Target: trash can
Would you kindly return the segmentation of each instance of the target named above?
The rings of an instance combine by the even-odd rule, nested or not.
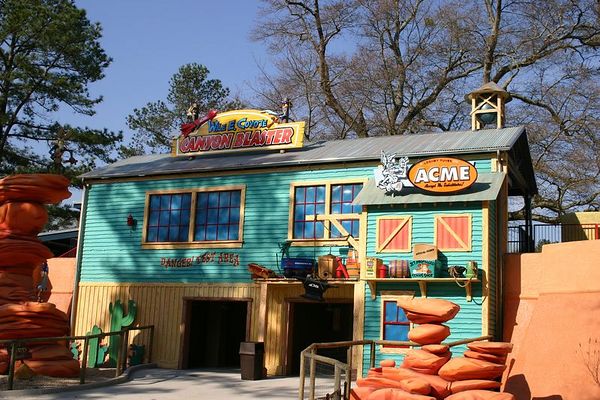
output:
[[[264,378],[264,342],[240,342],[240,356],[241,378],[243,380],[258,380]]]

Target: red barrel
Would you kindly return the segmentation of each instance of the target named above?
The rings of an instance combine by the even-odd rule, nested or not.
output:
[[[388,265],[383,264],[377,267],[377,278],[386,278],[388,275]]]

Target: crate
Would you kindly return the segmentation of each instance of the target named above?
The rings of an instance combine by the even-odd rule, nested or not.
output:
[[[441,262],[437,260],[414,260],[410,262],[410,274],[411,278],[436,278],[440,277],[441,271]]]
[[[383,264],[383,260],[379,258],[369,257],[366,258],[365,273],[365,278],[369,279],[376,278],[377,278],[377,272],[378,268],[382,267]]]

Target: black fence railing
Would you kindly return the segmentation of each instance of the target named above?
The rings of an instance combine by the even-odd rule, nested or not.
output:
[[[508,233],[508,253],[515,253],[539,252],[544,244],[556,243],[585,240],[596,240],[600,239],[600,224],[540,224],[532,226],[532,235],[527,235],[526,225],[509,226]]]

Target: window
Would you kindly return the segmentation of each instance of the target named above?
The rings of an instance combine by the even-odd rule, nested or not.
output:
[[[186,192],[147,192],[146,211],[143,242],[144,247],[161,248],[198,247],[241,247],[242,241],[245,186],[230,186],[224,187],[200,189]]]
[[[194,241],[239,240],[240,209],[241,203],[241,191],[236,191],[202,192],[198,194],[196,206],[194,237]]]
[[[411,327],[410,321],[407,318],[402,308],[397,306],[397,300],[402,297],[414,297],[414,292],[382,292],[381,301],[381,340],[405,341],[409,341],[408,337],[408,333]],[[383,352],[394,353],[403,353],[408,346],[384,345],[381,350]]]
[[[471,214],[462,214],[460,215],[436,215],[435,218],[434,230],[435,242],[439,250],[444,251],[471,251],[471,241],[472,231]]]
[[[292,185],[292,192],[293,200],[290,221],[291,231],[289,235],[289,239],[344,239],[345,237],[334,225],[331,221],[316,217],[326,215],[338,215],[347,217],[336,219],[344,229],[355,238],[359,237],[360,226],[358,215],[362,210],[361,206],[351,204],[362,188],[363,184],[352,182],[350,183],[326,183],[307,186],[303,185]]]
[[[175,193],[171,194],[159,194],[150,196],[150,202],[146,241],[151,242],[184,242],[188,240],[190,216],[191,193]]]

